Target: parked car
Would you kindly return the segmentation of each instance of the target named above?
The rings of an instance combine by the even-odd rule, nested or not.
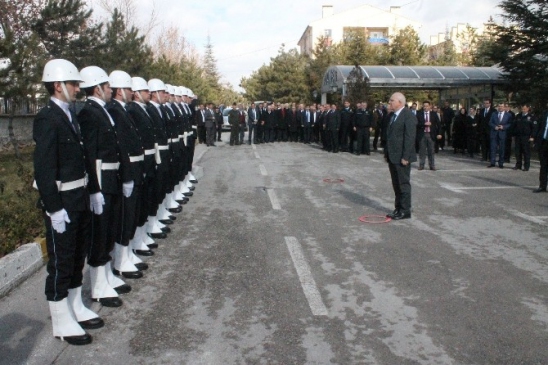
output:
[[[231,127],[228,121],[228,116],[229,112],[233,109],[230,107],[228,107],[224,109],[222,113],[223,115],[223,121],[222,130],[230,130],[231,128]],[[247,124],[245,130],[247,131]]]

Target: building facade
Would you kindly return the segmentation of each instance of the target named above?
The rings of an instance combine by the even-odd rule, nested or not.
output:
[[[351,31],[363,31],[371,44],[388,44],[391,37],[395,35],[399,30],[408,26],[412,27],[418,32],[422,25],[420,23],[402,15],[400,7],[392,7],[388,10],[384,10],[370,5],[364,5],[335,14],[332,5],[324,5],[322,8],[322,18],[311,22],[305,30],[298,43],[301,53],[313,56],[313,52],[320,38],[324,36],[324,41],[329,45],[340,42],[344,39],[346,34]]]

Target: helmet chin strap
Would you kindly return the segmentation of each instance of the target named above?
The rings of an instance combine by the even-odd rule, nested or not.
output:
[[[71,103],[72,101],[69,94],[67,89],[66,86],[65,82],[63,81],[64,82],[60,82],[63,93],[66,99],[67,104],[68,103]]]
[[[158,104],[162,104],[162,100],[161,100],[159,95],[159,91],[157,89],[156,93],[158,101]]]
[[[144,100],[141,94],[141,91],[137,91],[137,93],[138,97],[141,102],[141,103],[145,104]]]
[[[125,89],[121,89],[123,101],[127,104],[128,103],[127,98],[125,93]]]

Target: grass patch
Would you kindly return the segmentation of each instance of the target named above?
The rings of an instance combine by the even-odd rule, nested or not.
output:
[[[38,199],[38,192],[32,188],[33,176],[33,157],[34,147],[27,147],[21,150],[21,159],[17,159],[13,151],[9,151],[0,153],[0,257],[4,256],[23,244],[34,241],[37,236],[43,235],[45,230],[41,211],[36,206]]]

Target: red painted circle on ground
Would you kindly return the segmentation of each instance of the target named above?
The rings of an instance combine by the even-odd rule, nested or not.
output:
[[[345,180],[340,178],[333,179],[329,178],[325,178],[324,180],[323,178],[323,182],[330,183],[344,183]]]
[[[364,222],[362,223],[378,224],[387,223],[391,221],[392,219],[383,215],[366,215],[359,217],[359,221]]]

